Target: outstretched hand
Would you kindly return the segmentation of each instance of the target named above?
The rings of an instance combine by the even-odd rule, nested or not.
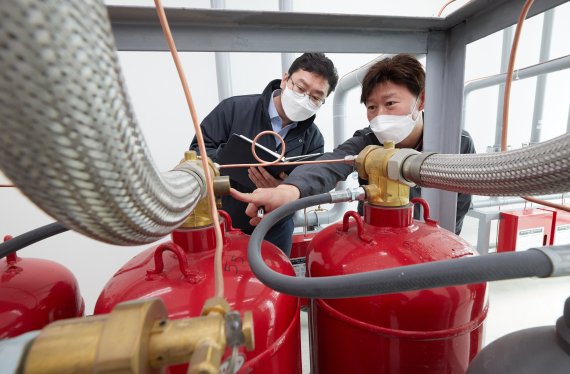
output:
[[[274,188],[260,188],[255,190],[251,193],[246,193],[240,192],[232,188],[230,191],[233,198],[240,201],[248,203],[245,213],[250,217],[250,224],[255,226],[260,222],[261,218],[257,217],[257,212],[259,207],[263,207],[265,212],[269,212],[287,203],[295,200],[300,197],[300,192],[298,188],[292,185],[286,185],[284,184]]]

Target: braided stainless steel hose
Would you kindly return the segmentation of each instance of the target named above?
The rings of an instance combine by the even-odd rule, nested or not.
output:
[[[99,0],[65,1],[18,0],[0,2],[0,114],[0,168],[21,191],[43,210],[69,228],[98,240],[119,245],[134,245],[152,242],[166,235],[181,224],[205,193],[203,177],[199,169],[188,167],[162,174],[157,171],[131,108],[119,65],[106,8]]]
[[[404,163],[402,170],[404,178],[424,187],[436,188],[470,194],[490,196],[512,196],[546,194],[570,191],[570,133],[548,141],[522,149],[500,153],[465,155],[427,154],[410,156]]]

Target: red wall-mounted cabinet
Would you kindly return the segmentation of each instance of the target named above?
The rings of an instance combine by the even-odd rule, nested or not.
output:
[[[530,208],[517,211],[501,212],[499,226],[498,235],[497,252],[503,252],[519,250],[525,250],[534,247],[538,247],[551,244],[553,233],[555,217],[555,212],[551,210],[536,208]],[[570,226],[568,228],[568,234],[570,237]],[[568,223],[570,225],[570,214]]]

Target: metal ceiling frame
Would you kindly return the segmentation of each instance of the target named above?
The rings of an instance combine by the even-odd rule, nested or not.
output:
[[[524,0],[474,0],[444,18],[358,15],[291,12],[287,11],[267,11],[212,9],[167,8],[166,12],[180,51],[247,52],[301,52],[314,50],[317,45],[321,51],[345,53],[428,53],[428,34],[440,32],[451,32],[460,25],[464,24],[465,41],[469,43],[515,23]],[[118,48],[124,51],[168,51],[154,8],[148,7],[107,6]],[[529,13],[529,17],[561,4],[568,0],[541,0],[535,2]]]
[[[424,132],[424,150],[445,153],[459,153],[463,99],[466,45],[472,42],[516,23],[525,0],[474,0],[444,18],[428,17],[409,17],[237,10],[171,8],[166,11],[179,51],[246,52],[290,52],[321,51],[331,53],[403,53],[426,54],[426,126]],[[154,8],[108,6],[108,10],[118,50],[125,51],[168,51]],[[456,193],[425,188],[422,194],[430,203],[432,216],[439,220],[441,226],[452,231],[455,227]],[[537,0],[528,12],[530,17],[562,4],[568,0]]]

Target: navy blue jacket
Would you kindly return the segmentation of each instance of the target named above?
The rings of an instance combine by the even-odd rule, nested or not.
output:
[[[271,122],[268,113],[269,101],[274,90],[279,89],[280,80],[273,80],[267,85],[262,94],[236,96],[225,99],[214,108],[204,119],[201,124],[202,131],[208,156],[216,163],[218,154],[223,148],[233,133],[240,134],[252,139],[262,131],[272,130]],[[289,157],[315,153],[322,153],[324,149],[324,138],[314,123],[315,115],[306,120],[299,122],[296,128],[290,130],[285,137],[286,151],[285,156]],[[227,196],[222,199],[222,209],[227,211],[230,215],[234,226],[245,231],[254,229],[249,223],[249,217],[245,215],[246,204]],[[262,145],[279,153],[281,148],[276,146],[275,138],[271,136],[263,136],[258,142]],[[243,192],[253,192],[247,188],[232,182],[232,187]],[[189,148],[199,153],[195,136]]]

